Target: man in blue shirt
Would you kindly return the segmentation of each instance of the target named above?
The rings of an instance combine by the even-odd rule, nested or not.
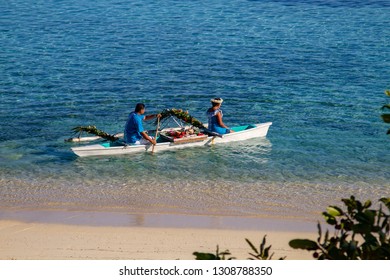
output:
[[[143,120],[148,120],[159,116],[156,114],[144,116],[145,110],[145,105],[141,103],[138,103],[135,108],[135,111],[129,114],[129,116],[125,126],[124,135],[124,139],[126,143],[131,144],[140,144],[145,145],[150,143],[156,146],[156,140],[149,136],[144,129],[142,123]]]

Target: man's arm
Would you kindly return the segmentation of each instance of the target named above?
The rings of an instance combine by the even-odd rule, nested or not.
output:
[[[140,133],[144,139],[150,142],[151,144],[156,145],[156,140],[151,138],[145,131],[144,131]]]
[[[152,115],[148,115],[144,117],[145,122],[146,121],[157,117],[161,117],[161,114],[150,114]]]

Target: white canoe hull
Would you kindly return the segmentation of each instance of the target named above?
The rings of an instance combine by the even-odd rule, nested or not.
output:
[[[206,139],[202,141],[179,144],[170,142],[157,143],[153,152],[157,152],[184,148],[202,146],[208,146],[216,144],[240,141],[249,140],[247,139],[266,137],[269,127],[273,124],[270,122],[258,124],[251,128],[241,131],[223,135],[222,139],[221,137],[210,136]],[[151,152],[153,145],[140,145],[118,146],[108,147],[102,144],[92,144],[94,145],[89,145],[71,148],[74,153],[80,157],[95,156],[120,155],[142,152]]]

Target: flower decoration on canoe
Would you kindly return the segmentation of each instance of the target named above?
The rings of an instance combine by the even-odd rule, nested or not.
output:
[[[191,128],[183,128],[179,130],[173,130],[175,129],[166,132],[163,134],[173,139],[183,138],[190,137],[200,136],[204,136],[205,134],[197,129]]]
[[[96,126],[90,125],[88,126],[79,126],[75,127],[72,129],[75,133],[79,133],[80,136],[82,132],[84,132],[98,136],[102,138],[113,142],[119,139],[119,138],[114,135],[109,134],[101,130],[96,128]]]
[[[188,111],[185,111],[181,109],[177,109],[173,108],[174,109],[165,109],[161,112],[160,113],[161,117],[160,120],[167,119],[165,118],[171,117],[175,117],[193,126],[194,127],[201,128],[205,128],[205,127],[202,122],[201,122],[194,117],[189,114]]]

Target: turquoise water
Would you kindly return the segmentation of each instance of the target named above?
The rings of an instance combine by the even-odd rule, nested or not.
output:
[[[388,101],[383,93],[390,85],[390,7],[389,1],[298,1],[247,1],[241,0],[173,1],[123,1],[109,0],[85,1],[25,1],[0,1],[0,204],[3,209],[61,209],[193,214],[236,215],[308,219],[318,220],[318,215],[328,204],[339,203],[340,198],[353,194],[362,199],[376,199],[390,193],[390,160],[388,156],[390,141],[386,135],[387,127],[380,119],[380,107]],[[147,103],[147,112],[154,113],[166,108],[182,108],[204,121],[210,97],[224,97],[224,121],[230,126],[272,121],[267,138],[205,148],[199,148],[147,155],[88,158],[77,158],[70,150],[71,144],[65,142],[74,126],[93,124],[109,133],[122,132],[128,114],[137,102]],[[152,129],[154,125],[147,122],[146,127]]]

